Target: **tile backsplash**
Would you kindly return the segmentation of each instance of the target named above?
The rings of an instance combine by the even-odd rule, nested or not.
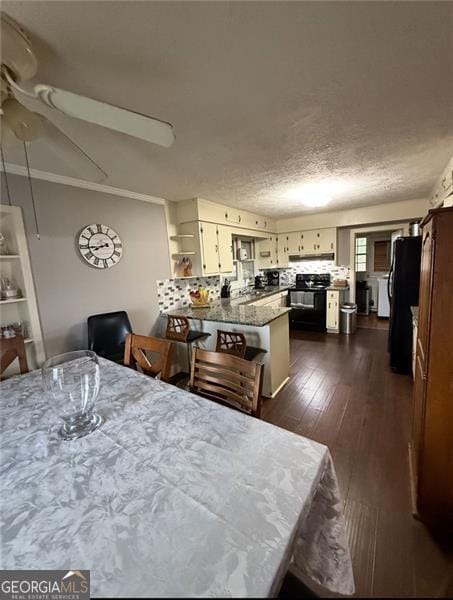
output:
[[[158,304],[160,312],[187,306],[191,303],[189,295],[189,291],[194,291],[202,286],[209,291],[209,300],[216,300],[220,298],[220,276],[212,276],[210,277],[194,277],[187,279],[178,279],[156,280]]]
[[[330,273],[332,279],[337,278],[350,280],[350,268],[347,266],[340,266],[336,265],[335,261],[327,260],[315,260],[309,261],[303,260],[305,261],[290,262],[290,266],[286,269],[279,269],[280,272],[284,271],[287,274],[288,284],[291,285],[295,282],[295,276],[299,273],[306,273],[321,274]]]

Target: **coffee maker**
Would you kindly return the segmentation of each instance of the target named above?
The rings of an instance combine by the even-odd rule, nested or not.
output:
[[[266,272],[267,280],[267,285],[270,286],[276,286],[280,285],[280,275],[279,271],[273,270],[275,271],[268,271]]]
[[[258,275],[256,276],[255,277],[255,289],[264,289],[266,286],[266,277],[262,275]]]

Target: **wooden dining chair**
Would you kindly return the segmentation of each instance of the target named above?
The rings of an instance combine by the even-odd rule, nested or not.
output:
[[[261,400],[263,365],[255,362],[251,362],[237,356],[194,348],[192,356],[190,380],[189,384],[191,391],[206,398],[230,405],[259,418],[261,414]]]
[[[11,338],[0,338],[0,377],[13,362],[17,358],[19,361],[20,374],[28,373],[29,370],[24,341],[23,337],[19,335]]]
[[[220,352],[244,358],[245,360],[252,361],[260,354],[266,352],[266,350],[257,347],[247,346],[246,339],[243,333],[218,330],[217,333],[216,348],[216,352]]]
[[[170,377],[173,351],[173,344],[169,341],[149,336],[145,336],[129,333],[126,338],[124,357],[124,365],[130,367],[139,367],[144,374],[154,377],[160,376],[161,380],[168,382]],[[145,352],[155,353],[156,357],[152,363]]]

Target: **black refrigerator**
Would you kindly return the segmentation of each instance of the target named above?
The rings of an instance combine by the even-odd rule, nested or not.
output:
[[[388,281],[388,289],[390,305],[389,341],[390,367],[395,372],[405,374],[411,374],[412,368],[412,356],[413,334],[411,306],[418,306],[422,239],[420,235],[415,237],[399,237],[394,242],[392,263]]]

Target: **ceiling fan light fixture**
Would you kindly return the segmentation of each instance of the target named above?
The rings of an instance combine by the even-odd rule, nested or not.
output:
[[[3,102],[2,106],[4,123],[11,129],[16,137],[22,141],[32,141],[40,137],[44,134],[43,124],[39,115],[29,110],[12,97]]]

